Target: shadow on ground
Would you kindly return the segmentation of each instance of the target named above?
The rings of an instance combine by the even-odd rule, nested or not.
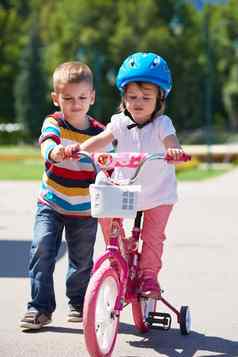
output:
[[[29,254],[31,243],[30,241],[8,240],[0,240],[0,278],[21,278],[28,277],[28,270]],[[66,243],[62,242],[60,250],[58,256],[57,261],[64,256],[66,249]]]
[[[172,329],[168,331],[156,330],[150,330],[148,333],[144,334],[137,333],[135,327],[127,324],[121,323],[120,326],[120,334],[135,334],[142,339],[135,341],[127,341],[130,346],[142,349],[145,349],[145,356],[147,348],[153,349],[164,356],[171,357],[192,357],[200,353],[199,356],[209,357],[215,355],[218,357],[238,357],[238,342],[229,340],[221,337],[211,336],[206,335],[193,331],[187,336],[182,336],[179,329]],[[202,356],[201,352],[205,352]]]
[[[83,334],[82,323],[81,325],[80,323],[78,328],[65,327],[57,326],[46,326],[42,328],[39,330],[22,330],[23,333],[30,334],[45,333],[43,332],[52,333],[58,333],[67,334],[65,333],[74,334],[78,334],[82,335]]]
[[[151,330],[145,334],[138,333],[133,325],[131,325],[124,323],[120,323],[119,334],[117,338],[117,344],[120,337],[120,335],[135,335],[141,339],[130,341],[129,337],[127,342],[131,347],[135,347],[145,351],[145,356],[147,356],[148,348],[153,350],[164,356],[171,357],[195,357],[199,352],[199,356],[208,357],[214,356],[221,357],[238,357],[238,342],[222,338],[221,337],[209,336],[194,331],[193,330],[189,336],[182,336],[179,329],[172,329],[168,331],[156,330]],[[56,326],[47,326],[40,330],[41,334],[43,332],[61,333],[64,334],[68,333],[72,334],[83,334],[82,325],[78,328],[68,328]],[[40,331],[27,331],[26,329],[25,333],[32,334],[38,333]],[[134,356],[124,355],[120,357],[136,357]]]

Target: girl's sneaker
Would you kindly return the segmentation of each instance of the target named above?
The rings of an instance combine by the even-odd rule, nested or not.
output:
[[[140,294],[145,297],[157,299],[160,299],[161,295],[161,289],[159,285],[159,284],[155,278],[148,276],[150,277],[144,277],[141,282],[140,287]]]
[[[52,322],[52,314],[43,313],[36,310],[31,309],[27,311],[23,318],[20,322],[20,327],[23,329],[40,329],[46,325]]]

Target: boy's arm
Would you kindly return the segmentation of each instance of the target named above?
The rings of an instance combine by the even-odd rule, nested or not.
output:
[[[105,150],[105,147],[112,142],[114,138],[112,134],[109,130],[106,130],[95,136],[90,138],[84,142],[80,145],[80,150],[83,151],[94,152],[102,150]]]
[[[62,160],[73,158],[80,150],[80,144],[76,143],[77,144],[72,144],[65,147],[61,144],[56,144],[53,140],[49,139],[46,139],[41,145],[41,152],[42,156],[45,160],[50,162],[57,163],[64,161]]]
[[[46,139],[41,145],[41,154],[45,161],[56,163],[63,161],[65,158],[65,147],[61,144],[57,144],[51,139]]]
[[[62,144],[61,143],[61,135],[60,130],[57,119],[51,116],[48,116],[44,121],[41,131],[41,135],[39,139],[39,142],[41,150],[41,154],[44,160],[50,162],[54,163],[63,161],[65,157],[64,148]]]
[[[58,144],[53,140],[49,138],[48,138],[41,143],[41,155],[45,161],[54,162],[58,162],[63,161],[64,157],[64,147],[60,144]]]
[[[45,120],[42,127],[41,134],[39,139],[39,143],[41,147],[41,154],[45,161],[53,163],[58,163],[63,161],[63,160],[72,158],[76,153],[80,151],[80,145],[79,143],[63,146],[61,142],[61,132],[58,123],[57,119],[49,115]]]

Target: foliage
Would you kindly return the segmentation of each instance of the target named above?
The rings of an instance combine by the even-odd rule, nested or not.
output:
[[[10,2],[6,2],[5,5],[0,5],[0,56],[1,60],[0,71],[0,91],[1,95],[0,108],[0,122],[15,122],[14,113],[14,94],[13,90],[14,86],[14,80],[19,68],[19,64],[18,62],[22,46],[23,46],[25,35],[24,30],[24,25],[21,18],[18,17],[17,6],[10,5]]]
[[[238,84],[237,86],[238,80],[238,64],[234,64],[233,67],[230,72],[230,75],[228,83],[224,87],[223,93],[224,97],[224,101],[225,107],[229,116],[231,128],[238,131]]]
[[[46,113],[46,93],[45,76],[42,67],[42,58],[41,54],[42,50],[41,45],[41,41],[37,23],[37,17],[33,17],[33,23],[28,42],[22,54],[20,65],[20,71],[16,81],[15,93],[16,101],[16,118],[22,125],[30,142],[36,140],[39,136],[42,122]]]
[[[11,131],[13,132],[4,131],[0,130],[0,145],[13,145],[21,143],[25,141],[26,140],[25,133],[24,134],[22,130]]]
[[[0,5],[0,28],[1,32],[0,47],[1,64],[0,71],[0,87],[2,99],[0,106],[0,122],[16,121],[16,117],[24,119],[29,133],[34,131],[34,137],[45,113],[49,109],[48,94],[51,88],[51,75],[54,68],[61,62],[75,59],[87,62],[94,71],[97,94],[96,104],[92,112],[100,120],[106,123],[119,104],[120,98],[114,84],[115,77],[119,66],[124,58],[134,51],[155,51],[167,59],[173,73],[173,89],[168,99],[167,112],[173,118],[178,131],[206,128],[206,87],[210,85],[212,123],[215,128],[237,130],[237,57],[238,21],[237,0],[228,0],[225,4],[205,6],[199,13],[190,2],[185,0],[136,0],[132,1],[120,0],[56,0],[33,0],[29,2],[25,0],[9,0]],[[17,76],[18,82],[27,83],[23,88],[28,88],[35,83],[34,90],[39,89],[39,93],[34,97],[28,92],[28,100],[21,98],[25,108],[20,109],[18,104],[17,116],[14,110],[14,84]],[[36,101],[39,115],[33,123],[30,118],[35,111]],[[205,19],[209,19],[209,37],[205,37]],[[46,77],[48,84],[47,89],[41,81]],[[15,101],[20,102],[19,89]],[[208,74],[209,59],[212,64]],[[37,12],[37,19],[33,18]],[[210,49],[208,58],[208,44]],[[37,24],[37,29],[32,26]]]

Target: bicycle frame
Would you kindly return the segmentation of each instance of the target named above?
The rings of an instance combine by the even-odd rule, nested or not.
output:
[[[139,258],[138,245],[141,231],[137,220],[137,227],[133,227],[131,238],[125,240],[125,236],[121,218],[112,218],[109,241],[105,253],[96,260],[92,272],[93,275],[102,265],[106,261],[115,262],[119,273],[120,289],[115,305],[115,312],[118,313],[123,309],[125,301],[127,304],[137,297],[135,290],[137,270],[137,266]],[[89,154],[81,151],[80,155],[89,157],[96,171],[96,167],[93,161],[96,161],[105,173],[115,167],[129,167],[136,168],[134,175],[129,179],[120,184],[130,184],[134,183],[145,162],[151,160],[163,160],[172,161],[172,158],[163,154],[156,153],[152,154],[140,153],[124,153],[120,154],[110,153],[101,153]],[[134,249],[128,249],[128,247],[124,247],[127,251],[126,253],[131,255],[129,261],[122,255],[120,246],[131,240],[135,244]],[[190,160],[189,155],[184,154],[180,161],[185,161]],[[108,177],[108,178],[112,184],[117,184],[113,180]],[[175,313],[179,316],[179,313],[176,309]],[[165,300],[164,302],[168,307],[169,305]],[[140,226],[141,215],[140,214],[139,225]]]
[[[138,250],[138,246],[140,234],[140,229],[136,227],[133,228],[132,233],[132,237],[128,238],[125,238],[124,230],[122,226],[122,221],[118,218],[113,218],[111,224],[110,234],[109,241],[104,254],[97,259],[94,265],[92,273],[94,274],[102,265],[105,261],[109,261],[111,265],[115,268],[119,276],[120,286],[119,294],[115,304],[115,312],[117,313],[122,310],[125,304],[129,304],[132,300],[136,298],[136,290],[135,292],[137,273],[137,267],[139,255]],[[128,257],[126,258],[120,250],[123,245],[123,249]],[[131,246],[129,249],[129,245]]]
[[[121,219],[117,218],[113,218],[111,224],[109,243],[104,254],[97,259],[94,265],[92,273],[94,274],[102,265],[105,261],[116,262],[117,266],[119,269],[120,287],[118,296],[116,300],[115,307],[114,309],[116,314],[123,309],[124,303],[124,298],[126,291],[126,285],[128,277],[129,272],[128,265],[125,258],[121,255],[119,240],[122,240],[122,236],[124,236],[124,231],[121,225]]]
[[[98,176],[91,192],[94,205],[94,216],[100,218],[111,217],[111,223],[109,237],[107,241],[106,251],[95,261],[85,298],[83,323],[85,340],[88,351],[92,357],[110,357],[113,350],[118,332],[118,326],[121,312],[126,305],[131,304],[133,320],[138,331],[145,333],[151,328],[168,330],[171,325],[171,314],[156,311],[157,298],[143,297],[139,291],[139,271],[138,267],[140,256],[140,248],[141,222],[142,212],[137,212],[137,206],[133,203],[136,199],[131,199],[131,207],[124,205],[124,196],[124,192],[131,192],[128,186],[134,183],[142,167],[147,160],[156,160],[160,159],[169,161],[173,159],[162,154],[128,153],[109,154],[105,153],[90,154],[85,153],[96,169],[95,163],[99,164],[105,175]],[[161,296],[159,300],[176,314],[182,335],[190,334],[190,315],[188,306],[182,306],[180,312]],[[107,173],[107,172],[115,167],[129,167],[137,169],[131,178],[116,183]],[[133,217],[136,215],[130,238],[126,238],[122,223],[123,218]],[[179,161],[190,161],[190,156],[185,154]],[[120,190],[117,185],[125,186]],[[94,190],[97,184],[100,190]],[[113,196],[115,201],[111,200]]]

